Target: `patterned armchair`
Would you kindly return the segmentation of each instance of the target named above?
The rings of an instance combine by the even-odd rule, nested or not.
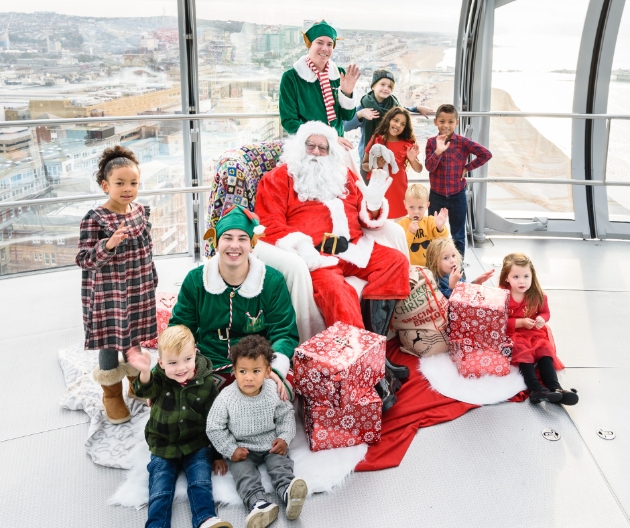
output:
[[[275,168],[281,155],[282,141],[275,141],[252,144],[243,146],[239,149],[229,150],[224,153],[219,160],[213,182],[209,200],[206,224],[206,229],[213,228],[221,216],[225,207],[234,204],[240,205],[253,211],[258,183],[265,173]],[[208,241],[205,247],[205,257],[213,256],[215,250],[212,243]]]

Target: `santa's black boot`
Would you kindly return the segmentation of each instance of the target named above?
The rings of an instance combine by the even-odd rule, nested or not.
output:
[[[373,332],[379,335],[387,336],[389,326],[395,306],[396,300],[361,300],[361,306],[362,316],[366,330]],[[409,371],[406,366],[393,363],[386,358],[386,367],[397,379],[406,379],[409,375]]]
[[[395,305],[396,300],[363,300],[361,304],[362,313],[364,324],[366,329],[380,335],[387,336],[390,321]],[[375,387],[378,394],[382,401],[382,410],[383,414],[389,410],[397,401],[396,393],[402,387],[401,379],[407,378],[409,374],[408,367],[395,364],[385,358],[385,375]]]

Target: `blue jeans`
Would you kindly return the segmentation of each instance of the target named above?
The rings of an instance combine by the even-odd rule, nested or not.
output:
[[[187,491],[192,515],[192,523],[194,528],[198,528],[205,520],[216,515],[214,505],[211,476],[212,470],[211,449],[207,446],[180,459],[165,459],[152,454],[150,463],[147,468],[149,472],[149,493],[148,516],[145,528],[170,528],[171,522],[172,505],[177,477],[181,467],[185,472],[188,483]]]
[[[466,232],[466,217],[467,211],[466,188],[457,194],[446,197],[431,190],[429,198],[430,205],[427,213],[432,216],[435,211],[439,212],[442,207],[448,210],[450,228],[455,247],[461,254],[463,259],[465,254]]]

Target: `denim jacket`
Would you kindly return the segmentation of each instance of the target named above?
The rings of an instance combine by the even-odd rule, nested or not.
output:
[[[449,299],[453,291],[449,286],[450,274],[448,274],[442,277],[439,277],[438,282],[438,287],[442,294],[448,299]],[[466,282],[462,276],[458,282]]]

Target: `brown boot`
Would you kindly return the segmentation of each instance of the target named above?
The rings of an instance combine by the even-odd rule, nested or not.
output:
[[[117,368],[103,371],[97,365],[93,372],[93,376],[96,382],[100,384],[103,390],[103,403],[106,416],[110,423],[115,424],[124,423],[130,419],[130,414],[122,395],[122,380],[125,376],[127,371],[125,364],[120,364]]]
[[[133,383],[138,376],[140,372],[128,363],[124,363],[127,370],[127,379],[129,383],[127,394],[128,397],[146,403],[147,399],[137,397],[133,388]]]

